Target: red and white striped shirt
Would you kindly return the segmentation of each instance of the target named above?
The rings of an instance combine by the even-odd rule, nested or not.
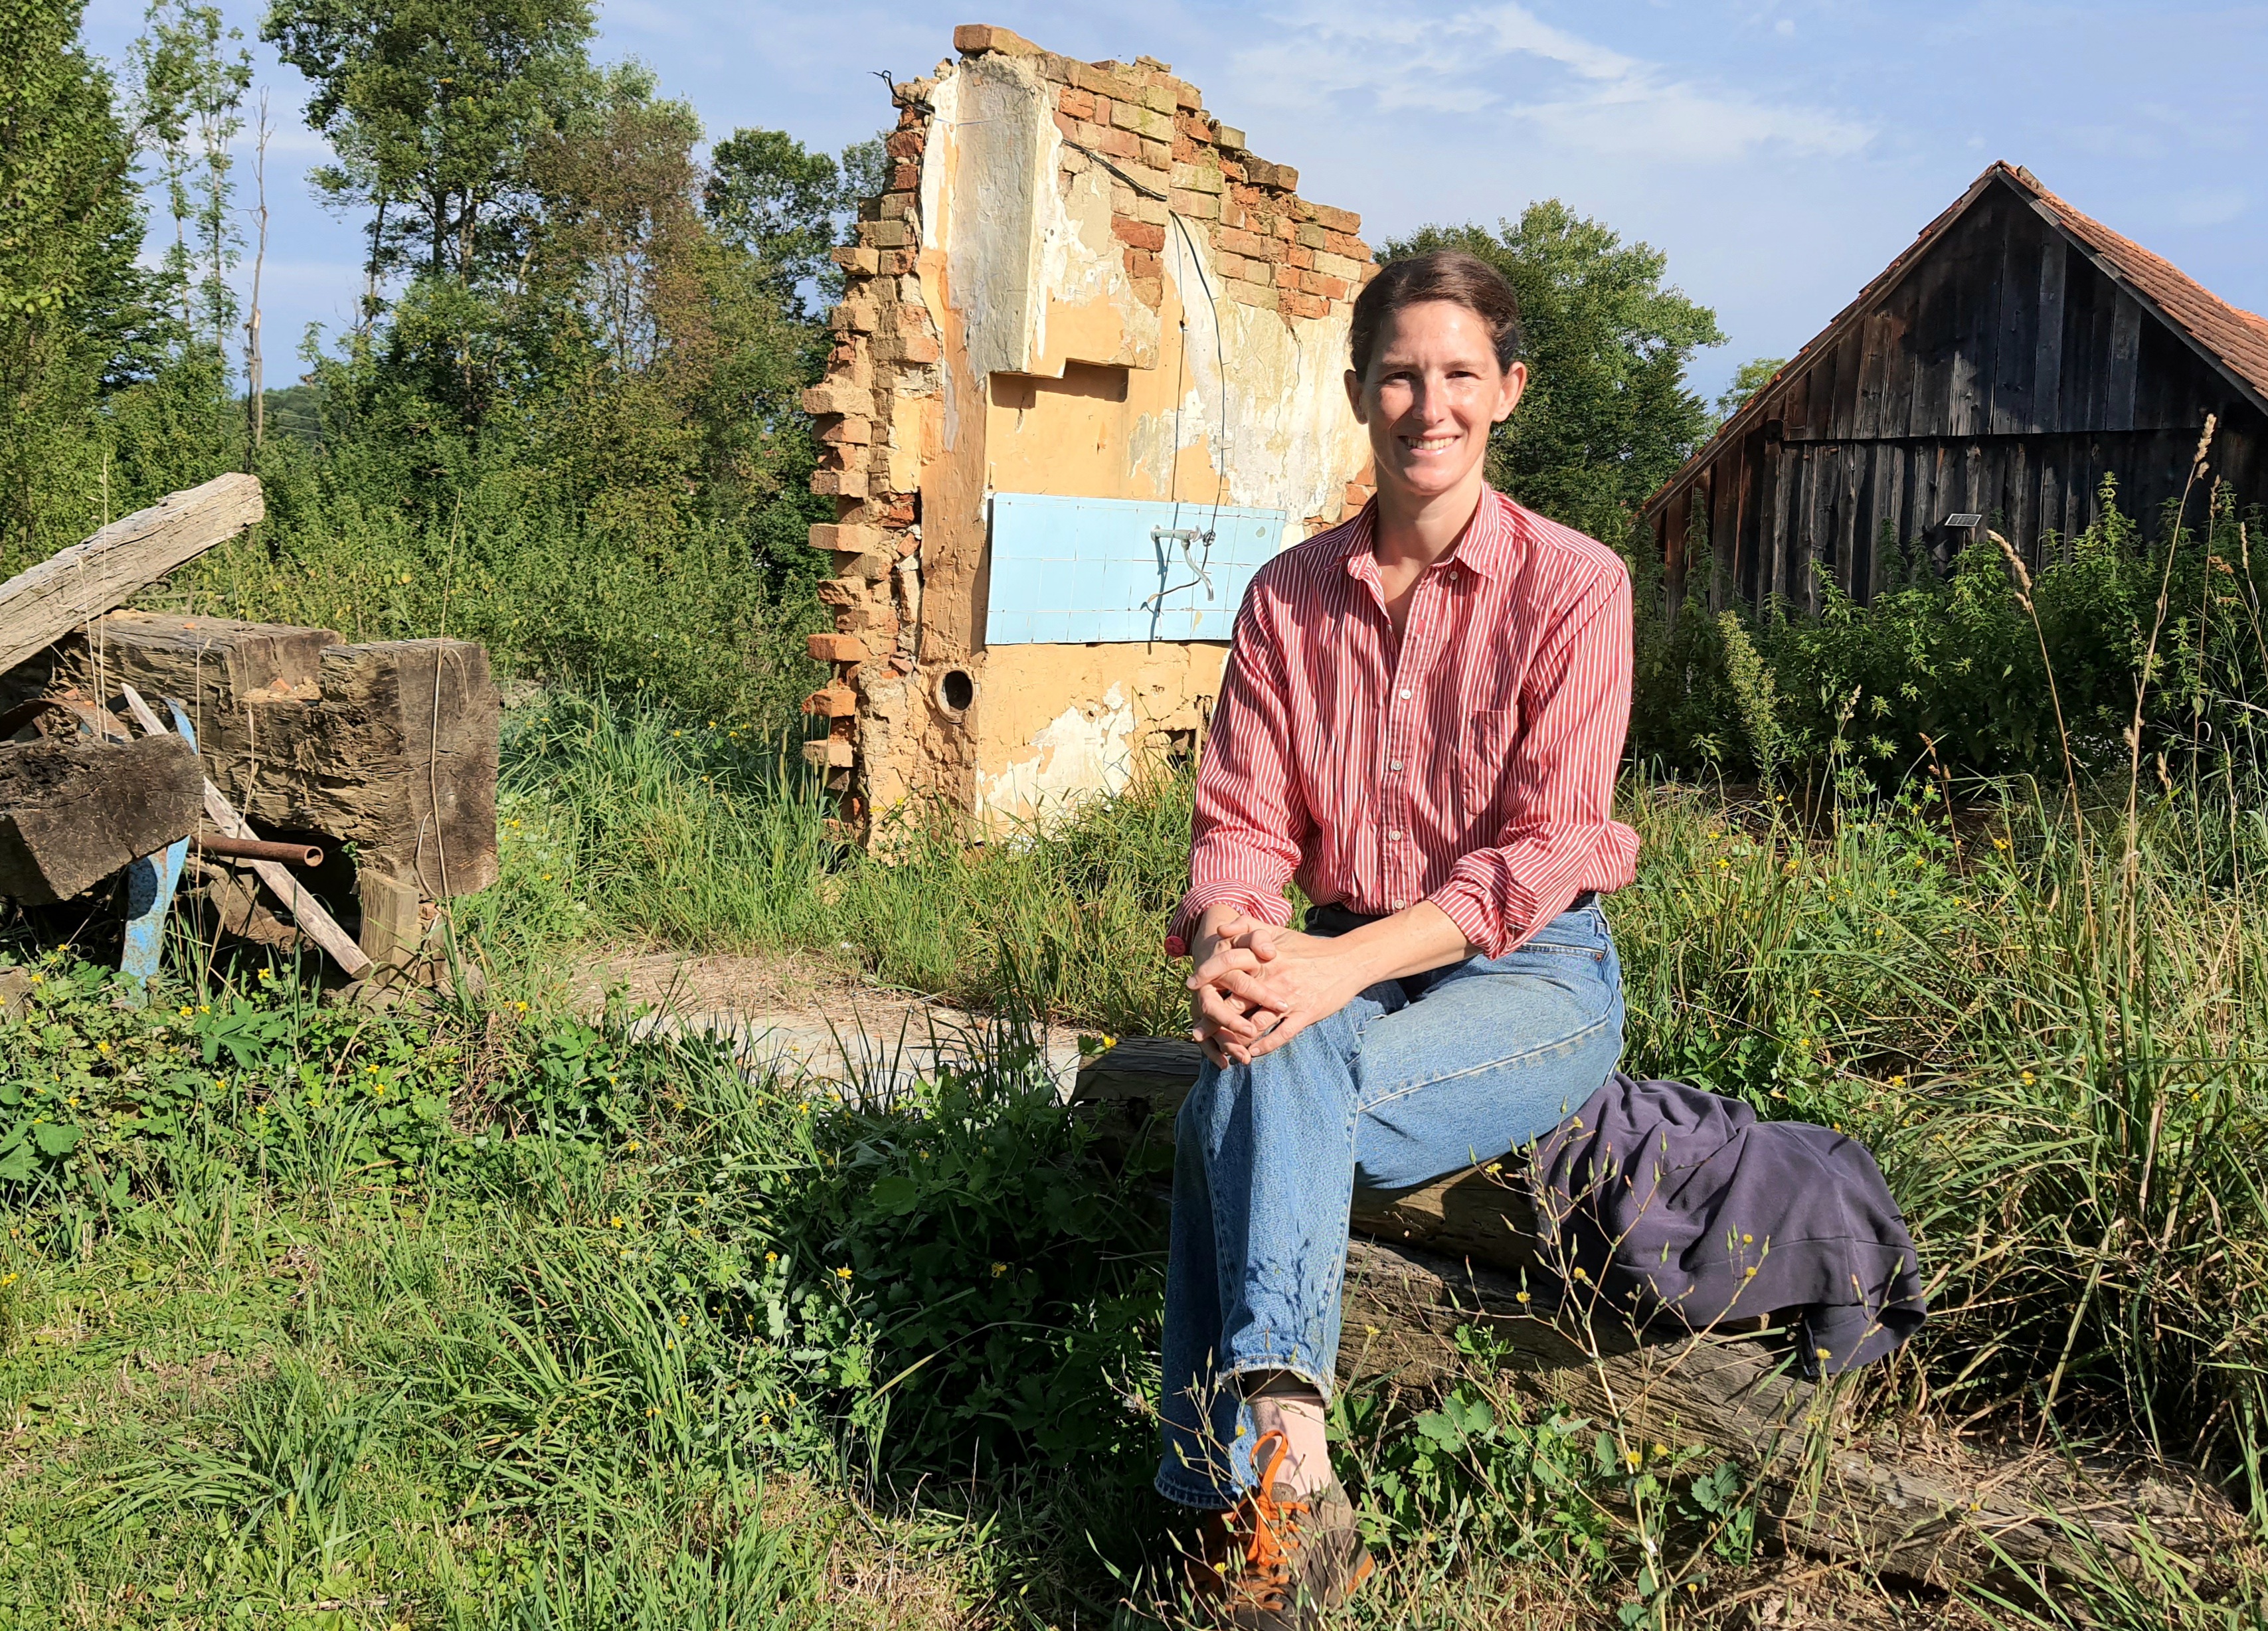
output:
[[[1431,899],[1490,957],[1513,950],[1587,890],[1614,891],[1633,880],[1638,836],[1610,815],[1631,697],[1631,592],[1624,563],[1608,547],[1486,489],[1460,541],[1417,583],[1398,643],[1386,610],[1373,547],[1376,507],[1277,556],[1255,574],[1244,598],[1196,790],[1190,888],[1175,916],[1167,950],[1182,956],[1204,910],[1224,901],[1279,925],[1291,916],[1282,885],[1294,878],[1312,900],[1379,915]]]

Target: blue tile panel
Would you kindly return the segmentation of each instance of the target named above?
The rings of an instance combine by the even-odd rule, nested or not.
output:
[[[1000,493],[991,498],[990,590],[985,636],[988,644],[1227,641],[1246,584],[1257,568],[1292,541],[1288,511],[1212,505]]]

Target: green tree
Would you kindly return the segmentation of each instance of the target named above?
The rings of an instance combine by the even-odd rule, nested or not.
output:
[[[1712,311],[1663,283],[1667,257],[1643,242],[1625,244],[1612,229],[1548,199],[1491,232],[1477,225],[1428,227],[1385,248],[1387,261],[1446,247],[1466,250],[1491,262],[1506,276],[1520,298],[1530,376],[1525,400],[1491,445],[1490,478],[1524,503],[1612,544],[1624,540],[1641,501],[1683,460],[1710,427],[1707,407],[1684,384],[1685,369],[1695,349],[1723,343]]]
[[[883,190],[887,160],[880,136],[850,145],[836,158],[812,151],[784,131],[743,128],[716,145],[703,195],[704,209],[725,239],[755,257],[764,267],[766,279],[787,308],[807,317],[814,313],[802,291],[806,284],[815,285],[824,300],[838,291],[840,280],[828,253],[844,239],[859,202]]]
[[[314,172],[315,185],[335,203],[370,211],[367,304],[374,306],[380,281],[401,268],[474,283],[519,263],[534,205],[526,161],[538,141],[589,95],[592,76],[584,50],[593,28],[589,0],[273,0],[261,35],[314,86],[306,108],[307,122],[331,142],[336,161]]]
[[[136,143],[157,155],[175,235],[165,268],[179,300],[183,328],[220,354],[235,323],[237,301],[227,275],[238,261],[242,239],[234,220],[232,143],[243,125],[240,106],[252,77],[252,63],[239,31],[225,27],[218,8],[176,0],[154,0],[146,15],[146,29],[129,51]]]
[[[149,278],[135,266],[144,224],[131,173],[131,141],[114,107],[108,77],[77,42],[82,0],[0,0],[0,569],[13,570],[101,514],[103,473],[95,415],[105,393],[149,371],[158,354]]]
[[[1715,400],[1710,433],[1737,412],[1785,366],[1787,359],[1779,357],[1757,357],[1742,364],[1726,389]]]

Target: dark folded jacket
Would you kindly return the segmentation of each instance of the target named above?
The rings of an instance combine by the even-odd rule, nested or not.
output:
[[[1547,1256],[1569,1275],[1576,1269],[1634,1319],[1702,1329],[1767,1314],[1796,1314],[1798,1355],[1808,1376],[1830,1375],[1885,1356],[1920,1326],[1926,1311],[1912,1238],[1870,1151],[1852,1138],[1815,1125],[1760,1121],[1748,1105],[1676,1083],[1635,1079],[1618,1072],[1576,1113],[1538,1143],[1528,1172]]]

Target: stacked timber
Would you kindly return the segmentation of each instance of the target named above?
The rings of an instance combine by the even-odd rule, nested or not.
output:
[[[495,812],[500,708],[483,648],[446,638],[348,644],[333,630],[111,609],[175,568],[261,518],[259,482],[231,474],[132,515],[0,587],[0,738],[31,722],[92,738],[87,745],[43,744],[40,766],[74,753],[72,774],[46,782],[48,804],[25,804],[13,827],[15,849],[0,853],[0,893],[29,901],[66,898],[88,885],[92,857],[150,839],[155,850],[195,827],[116,838],[74,869],[30,853],[28,830],[49,849],[57,821],[86,821],[107,784],[89,768],[109,753],[184,756],[187,746],[143,709],[144,738],[128,746],[118,700],[144,695],[177,705],[195,733],[203,812],[224,839],[284,838],[327,855],[304,890],[266,863],[201,851],[189,876],[225,929],[284,946],[307,930],[352,974],[372,962],[404,967],[420,958],[438,902],[493,885],[498,871]],[[342,941],[318,898],[355,903],[360,942]],[[288,908],[288,923],[263,905],[262,885]]]
[[[1847,1381],[1813,1385],[1795,1372],[1785,1329],[1768,1319],[1733,1332],[1632,1327],[1614,1310],[1563,1281],[1543,1247],[1519,1161],[1512,1158],[1410,1192],[1355,1191],[1351,1209],[1339,1368],[1344,1381],[1371,1381],[1422,1399],[1459,1379],[1470,1363],[1459,1328],[1486,1332],[1502,1358],[1497,1381],[1541,1405],[1566,1409],[1632,1445],[1704,1444],[1740,1465],[1767,1527],[1786,1546],[1937,1585],[2011,1576],[2088,1575],[2101,1560],[2131,1564],[2146,1544],[2205,1560],[2240,1527],[2226,1498],[2182,1467],[2081,1459],[2051,1451],[1957,1444],[1911,1427],[1854,1422]],[[1166,1135],[1203,1062],[1196,1045],[1180,1038],[1130,1038],[1083,1065],[1071,1102],[1111,1151]]]

